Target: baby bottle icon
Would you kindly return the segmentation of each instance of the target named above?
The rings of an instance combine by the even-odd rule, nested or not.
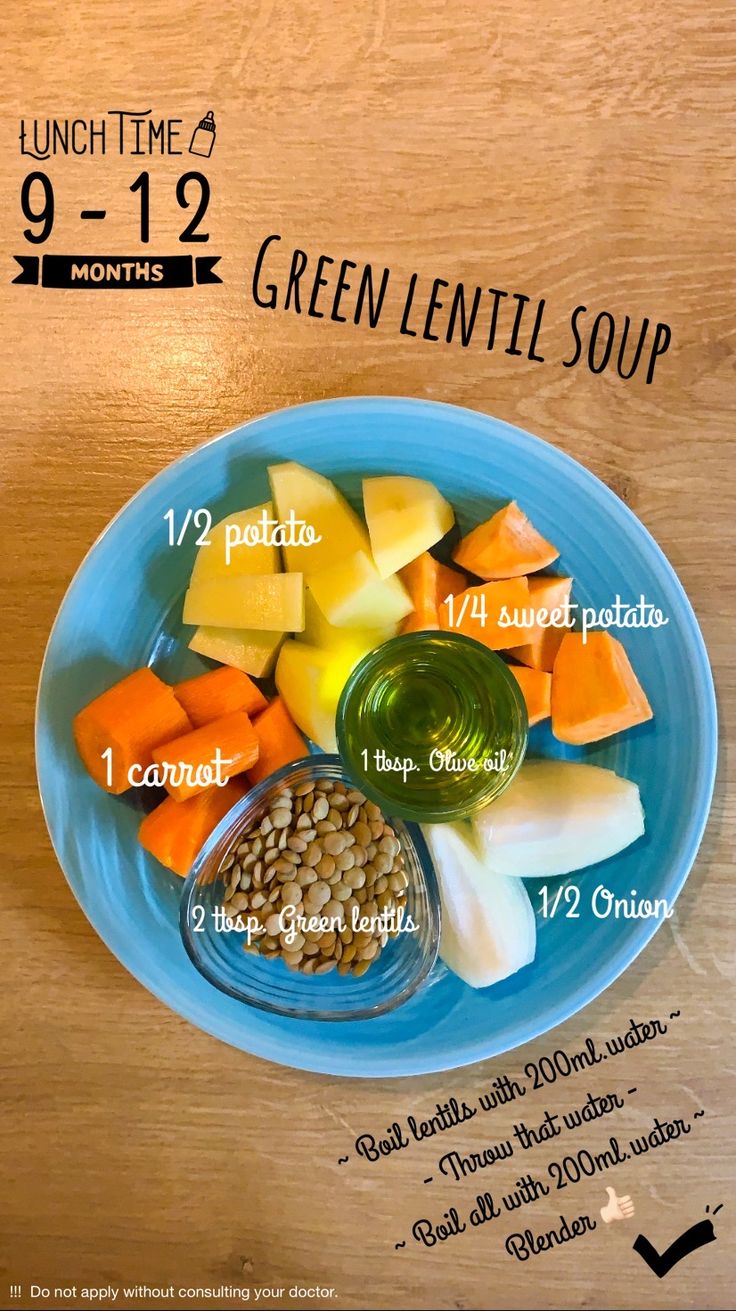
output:
[[[209,158],[214,147],[216,135],[216,129],[213,110],[209,110],[194,131],[189,148],[189,153]]]

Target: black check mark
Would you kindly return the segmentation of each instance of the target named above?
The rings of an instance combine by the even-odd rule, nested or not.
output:
[[[660,1254],[646,1237],[640,1233],[632,1246],[658,1278],[662,1278],[682,1259],[702,1246],[715,1240],[716,1237],[711,1220],[704,1220],[695,1224],[684,1232]]]

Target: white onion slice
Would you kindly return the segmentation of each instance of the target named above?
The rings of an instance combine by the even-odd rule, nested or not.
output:
[[[536,945],[536,927],[534,913],[524,885],[517,879],[503,877],[489,870],[478,855],[470,828],[465,824],[437,824],[422,826],[436,867],[442,900],[442,927],[440,955],[445,964],[471,987],[483,988],[506,978],[534,960]]]
[[[473,827],[486,863],[500,874],[524,878],[561,876],[605,860],[627,847],[644,833],[644,816],[637,785],[607,769],[583,763],[555,760],[526,761],[508,788],[473,819]]]

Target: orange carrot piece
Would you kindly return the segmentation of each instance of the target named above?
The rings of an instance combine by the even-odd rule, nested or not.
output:
[[[162,681],[150,668],[144,667],[125,677],[91,702],[74,717],[73,732],[78,752],[89,774],[97,784],[109,793],[122,794],[130,785],[128,779],[130,769],[136,765],[144,769],[152,763],[152,749],[191,730],[190,720],[169,686]],[[104,758],[102,753],[111,748],[111,759]]]
[[[277,696],[257,718],[253,726],[259,743],[259,754],[256,764],[249,769],[248,774],[249,781],[254,784],[259,782],[286,764],[303,758],[309,754],[305,740],[294,724],[281,698]]]
[[[442,602],[439,607],[440,625],[442,629],[462,633],[480,642],[493,650],[500,650],[526,641],[530,629],[516,625],[499,626],[503,606],[512,620],[519,611],[519,618],[524,618],[523,611],[529,612],[529,589],[526,577],[520,577],[486,583],[468,588],[448,602]]]
[[[587,639],[584,644],[582,633],[577,632],[565,634],[556,658],[552,678],[551,712],[553,733],[561,741],[575,745],[583,745],[602,739],[651,719],[653,712],[633,670],[623,645],[606,631],[587,632]]]
[[[497,580],[525,575],[548,566],[558,557],[559,551],[538,533],[516,502],[512,501],[464,537],[453,553],[453,559],[468,571],[488,580]]]
[[[568,605],[573,580],[569,577],[539,575],[528,578],[531,605],[536,613],[542,617],[543,623],[537,622],[531,630],[527,644],[509,648],[509,654],[525,666],[551,673],[555,659],[565,633],[571,625],[564,623],[569,614]]]
[[[203,845],[220,821],[237,801],[246,793],[240,782],[230,781],[222,786],[213,786],[180,803],[169,796],[144,818],[139,828],[138,839],[141,845],[166,867],[181,877],[186,877]]]
[[[526,704],[529,727],[549,717],[551,712],[551,693],[552,675],[548,672],[523,666],[509,666],[510,671],[520,686]]]
[[[167,766],[173,774],[163,784],[172,797],[181,802],[203,791],[215,781],[213,771],[219,758],[219,778],[230,778],[249,769],[258,758],[259,743],[249,716],[243,711],[237,711],[211,722],[154,750],[152,754],[156,765]]]
[[[266,697],[248,675],[240,670],[225,665],[175,685],[173,691],[195,728],[200,727],[233,711],[244,710],[251,718],[264,710],[268,703]]]
[[[435,560],[429,553],[425,552],[398,572],[410,595],[414,609],[401,623],[399,632],[404,633],[439,628],[439,605],[447,596],[459,594],[468,584],[463,574]]]

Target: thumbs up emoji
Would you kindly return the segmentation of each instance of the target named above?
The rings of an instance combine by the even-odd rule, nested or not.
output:
[[[607,1224],[633,1217],[635,1209],[629,1195],[618,1197],[614,1189],[609,1186],[606,1190],[608,1197],[607,1203],[600,1211],[601,1218]]]

